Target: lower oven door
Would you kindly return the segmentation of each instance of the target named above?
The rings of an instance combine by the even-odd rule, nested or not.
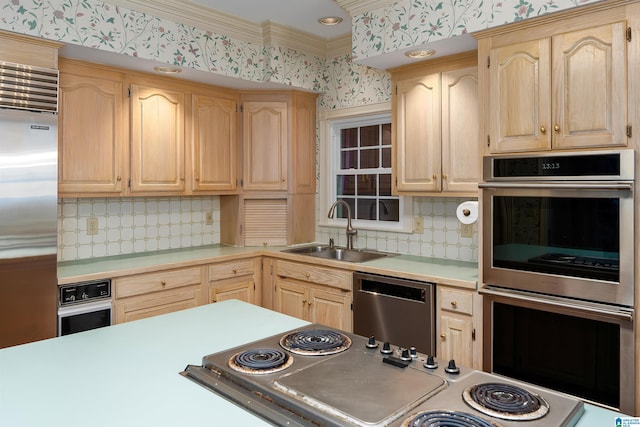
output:
[[[487,286],[479,291],[483,295],[484,321],[484,370],[511,377],[561,391],[591,402],[630,414],[635,414],[633,310],[626,308]]]
[[[111,325],[112,321],[112,305],[110,299],[102,300],[76,304],[77,305],[59,307],[58,312],[58,336],[66,335]]]

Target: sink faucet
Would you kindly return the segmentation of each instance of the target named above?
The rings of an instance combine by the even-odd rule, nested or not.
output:
[[[328,213],[328,218],[333,219],[334,217],[336,207],[338,204],[342,204],[346,207],[347,213],[347,225],[346,229],[347,243],[347,249],[353,249],[353,236],[357,234],[357,230],[352,227],[351,219],[352,220],[350,207],[348,203],[343,200],[336,200],[331,206]]]

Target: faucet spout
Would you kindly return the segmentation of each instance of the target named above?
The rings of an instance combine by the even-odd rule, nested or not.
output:
[[[335,210],[337,205],[341,204],[345,206],[347,211],[347,224],[346,228],[347,242],[347,249],[353,249],[353,236],[357,234],[357,230],[352,227],[352,219],[350,207],[348,203],[343,200],[339,199],[334,202],[331,206],[328,213],[328,218],[333,219],[335,214]]]

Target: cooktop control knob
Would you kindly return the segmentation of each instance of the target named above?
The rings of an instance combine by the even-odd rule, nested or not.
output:
[[[389,342],[384,342],[382,347],[380,351],[383,354],[392,354],[393,351],[392,350]]]
[[[412,359],[410,352],[408,349],[402,349],[400,357],[401,360],[407,361],[411,361]]]
[[[423,366],[428,369],[436,369],[438,366],[437,360],[436,362],[433,355],[428,355],[426,360]]]
[[[456,366],[455,361],[456,360],[452,359],[448,362],[448,366],[445,368],[445,372],[449,373],[450,374],[458,374],[460,373],[460,369]]]
[[[366,345],[366,347],[371,349],[376,348],[378,347],[378,343],[376,341],[374,336],[370,336]]]
[[[418,357],[417,350],[415,347],[410,347],[409,351],[411,359],[416,359]]]

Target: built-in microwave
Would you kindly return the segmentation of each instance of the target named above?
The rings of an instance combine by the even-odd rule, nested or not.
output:
[[[484,182],[480,184],[483,222],[482,229],[482,283],[513,289],[632,307],[634,303],[634,187],[635,161],[634,150],[621,150],[554,154],[489,157],[484,158]]]

